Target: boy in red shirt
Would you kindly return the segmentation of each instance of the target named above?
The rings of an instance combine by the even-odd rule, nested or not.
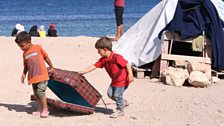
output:
[[[31,42],[31,37],[28,32],[23,31],[17,35],[15,41],[23,52],[23,57],[24,67],[21,79],[21,81],[24,85],[24,81],[27,73],[28,73],[28,84],[32,84],[32,89],[33,87],[34,94],[37,100],[38,107],[38,111],[37,112],[33,112],[34,115],[40,115],[40,117],[44,118],[48,117],[49,113],[47,105],[47,100],[45,94],[49,78],[45,63],[45,60],[48,65],[49,65],[51,73],[54,74],[55,72],[52,64],[47,54],[42,48],[40,45],[33,45]]]
[[[92,65],[81,71],[79,73],[83,75],[96,69],[97,68],[102,68],[104,67],[106,71],[109,75],[110,76],[112,81],[108,89],[107,93],[110,98],[116,102],[117,109],[118,110],[109,117],[114,118],[115,118],[119,116],[123,116],[124,114],[125,101],[123,97],[123,94],[126,88],[128,87],[129,83],[133,81],[133,76],[130,64],[120,55],[113,52],[112,49],[112,43],[110,39],[106,37],[104,37],[96,41],[95,47],[98,51],[98,53],[101,57],[99,61],[98,61],[93,65]]]

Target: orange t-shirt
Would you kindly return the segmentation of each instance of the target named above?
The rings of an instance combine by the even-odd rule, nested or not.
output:
[[[43,49],[40,45],[33,45],[30,49],[24,52],[23,55],[24,67],[27,67],[28,71],[28,83],[31,84],[38,83],[44,81],[49,80],[48,72],[47,71],[44,58],[48,57],[48,55]]]

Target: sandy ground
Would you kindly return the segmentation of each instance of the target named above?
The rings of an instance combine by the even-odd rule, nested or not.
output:
[[[224,126],[224,85],[222,80],[215,84],[207,88],[181,87],[176,87],[168,86],[158,82],[155,82],[149,79],[136,79],[125,93],[125,97],[131,104],[125,110],[126,116],[116,119],[109,118],[109,116],[115,108],[115,103],[107,97],[106,92],[110,82],[110,78],[103,69],[98,69],[86,75],[85,76],[92,85],[102,94],[103,98],[107,104],[107,110],[105,107],[101,99],[97,105],[95,113],[88,115],[79,115],[75,113],[50,107],[51,112],[49,118],[43,119],[32,115],[31,112],[36,108],[34,102],[30,101],[30,96],[32,93],[32,88],[26,84],[24,85],[20,83],[20,78],[22,71],[22,52],[14,41],[15,37],[0,37],[0,76],[0,112],[1,116],[0,121],[0,126],[83,126]],[[34,44],[41,44],[48,54],[56,68],[66,69],[67,70],[78,71],[90,65],[99,59],[97,52],[94,47],[94,43],[99,38],[87,37],[59,37],[57,38],[33,38],[32,40]],[[48,88],[47,93],[47,97],[57,98]]]

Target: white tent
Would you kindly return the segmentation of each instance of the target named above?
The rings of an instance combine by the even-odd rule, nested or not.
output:
[[[123,35],[118,41],[114,43],[113,47],[113,51],[119,54],[120,54],[126,59],[133,65],[138,67],[151,62],[157,59],[161,53],[162,49],[162,42],[158,37],[159,32],[172,20],[175,12],[178,0],[163,0],[159,3],[146,14]],[[214,1],[214,5],[215,5],[222,20],[224,20],[224,3],[222,0],[212,0],[212,2]]]
[[[214,5],[216,8],[221,19],[224,21],[224,1],[220,0],[211,0]]]
[[[158,37],[158,33],[172,20],[175,10],[176,5],[178,1],[179,0],[164,0],[159,3],[146,14],[124,34],[122,36],[113,46],[113,50],[117,53],[120,54],[126,59],[133,65],[136,66],[140,66],[153,61],[160,55],[162,50],[161,46],[162,42],[161,41]]]

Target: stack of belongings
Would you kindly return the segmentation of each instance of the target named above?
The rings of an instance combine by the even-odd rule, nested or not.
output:
[[[56,100],[48,98],[47,99],[48,104],[58,108],[60,108],[72,111],[83,114],[91,114],[95,111],[95,107],[98,102],[102,97],[102,95],[86,80],[84,76],[81,75],[74,71],[71,71],[63,70],[55,68],[56,75],[50,75],[50,79],[48,82],[48,86],[52,91],[60,100]]]

